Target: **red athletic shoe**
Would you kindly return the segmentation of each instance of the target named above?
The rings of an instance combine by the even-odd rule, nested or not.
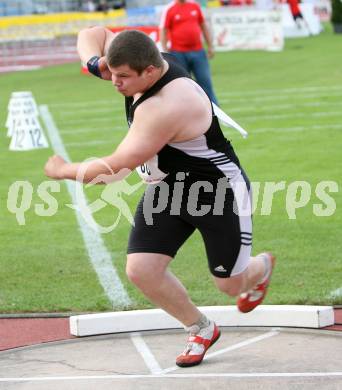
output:
[[[267,252],[268,253],[261,253],[256,257],[263,256],[269,263],[269,270],[268,274],[263,281],[258,284],[252,289],[245,293],[241,294],[237,301],[237,306],[240,312],[246,313],[251,311],[260,304],[261,304],[265,297],[267,292],[267,290],[275,264],[276,259],[271,253]]]
[[[220,335],[219,329],[214,322],[211,321],[208,327],[200,330],[197,334],[190,334],[186,348],[182,354],[177,357],[176,361],[176,365],[182,367],[189,367],[197,365],[201,363],[207,350],[219,339]]]

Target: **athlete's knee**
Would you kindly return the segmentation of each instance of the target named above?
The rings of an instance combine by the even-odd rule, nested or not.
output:
[[[138,262],[139,261],[130,260],[128,257],[126,265],[126,274],[128,278],[133,284],[138,285],[147,277],[143,264]]]
[[[161,258],[159,262],[155,254],[131,254],[127,256],[126,270],[126,274],[129,280],[138,287],[144,284],[148,283],[152,283],[156,280],[160,280],[161,277],[164,272],[166,267]]]

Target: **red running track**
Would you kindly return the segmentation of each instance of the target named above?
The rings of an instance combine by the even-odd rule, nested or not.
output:
[[[69,333],[69,318],[2,318],[0,321],[0,351],[11,349],[19,347],[33,345],[48,342],[64,340],[74,338],[76,338]],[[335,324],[322,329],[327,330],[342,331],[342,308],[340,309],[335,309]]]

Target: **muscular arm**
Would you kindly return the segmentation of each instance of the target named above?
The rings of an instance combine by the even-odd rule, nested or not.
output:
[[[91,57],[96,55],[100,57],[105,56],[109,46],[114,37],[114,33],[107,29],[103,27],[98,26],[96,27],[86,28],[80,31],[78,35],[77,45],[77,49],[82,62],[86,64]]]
[[[98,66],[102,79],[107,80],[111,80],[112,76],[108,68],[105,56],[107,52],[109,46],[113,39],[115,34],[106,28],[98,26],[84,29],[80,31],[78,35],[77,46],[78,52],[80,57],[83,64],[86,65],[90,58],[94,56],[100,57],[98,64]]]
[[[207,45],[208,53],[209,58],[212,58],[214,55],[214,51],[213,47],[212,36],[207,23],[205,20],[201,25],[201,27],[204,38]]]
[[[175,113],[165,105],[162,114],[159,108],[159,102],[145,102],[143,106],[138,107],[135,113],[134,120],[127,135],[111,155],[90,162],[80,163],[66,163],[63,161],[57,162],[57,166],[52,166],[55,155],[45,168],[45,171],[48,176],[58,179],[64,179],[79,180],[87,183],[100,176],[110,175],[112,172],[121,174],[114,177],[107,177],[108,182],[119,180],[133,169],[142,164],[151,158],[166,144],[170,141],[176,132],[174,121]],[[99,182],[106,182],[106,180],[99,180]]]
[[[160,40],[163,51],[166,52],[168,51],[167,42],[167,29],[165,27],[161,27],[160,30]]]

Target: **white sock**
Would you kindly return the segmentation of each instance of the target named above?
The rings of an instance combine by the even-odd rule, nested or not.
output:
[[[200,318],[197,322],[192,325],[188,327],[185,327],[185,330],[189,331],[192,334],[197,334],[199,333],[201,329],[207,328],[210,324],[210,320],[202,313]]]

